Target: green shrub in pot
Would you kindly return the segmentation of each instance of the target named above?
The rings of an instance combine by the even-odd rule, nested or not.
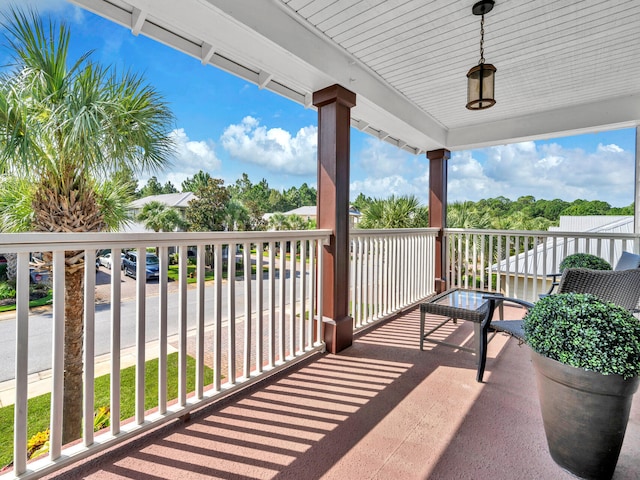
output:
[[[531,347],[545,432],[551,456],[560,466],[583,478],[592,479],[609,479],[613,476],[627,426],[633,396],[640,382],[640,322],[627,310],[612,303],[603,302],[591,294],[566,293],[550,295],[539,300],[524,318],[525,341]]]
[[[609,262],[595,255],[584,253],[575,253],[564,258],[560,264],[560,272],[563,272],[567,268],[586,268],[594,270],[612,270],[612,267]]]
[[[595,295],[568,293],[551,295],[540,299],[526,316],[524,321],[525,339],[534,351],[567,365],[605,374],[616,374],[629,378],[640,375],[640,322],[627,310],[611,303],[602,302]]]

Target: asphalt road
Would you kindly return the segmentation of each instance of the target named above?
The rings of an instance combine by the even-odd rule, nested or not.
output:
[[[52,353],[52,314],[49,310],[39,313],[32,312],[29,318],[29,373],[34,373],[50,369]],[[95,336],[95,352],[96,356],[110,352],[111,320],[111,305],[103,300],[108,297],[111,272],[102,267],[97,274]],[[135,280],[122,276],[121,327],[121,348],[127,348],[135,345],[136,321]],[[0,322],[0,337],[3,346],[0,350],[0,382],[15,378],[15,353],[16,331],[15,318],[6,318]],[[158,339],[158,319],[159,313],[158,281],[147,282],[146,310],[146,342]],[[179,330],[178,319],[178,303],[177,282],[170,282],[168,297],[168,336],[177,334]],[[196,328],[196,289],[190,286],[187,291],[187,311],[188,331]],[[213,285],[209,284],[205,286],[205,325],[214,325],[214,298]],[[244,281],[236,281],[235,288],[236,315],[244,313]],[[223,322],[227,320],[228,304],[227,286],[225,281],[222,287],[222,314]],[[289,302],[290,279],[286,278],[285,303]],[[255,293],[256,281],[252,285],[252,311],[256,312],[255,301]],[[268,292],[268,280],[263,281],[265,305]],[[275,286],[278,299],[279,283],[276,278]],[[107,292],[105,297],[101,291]]]

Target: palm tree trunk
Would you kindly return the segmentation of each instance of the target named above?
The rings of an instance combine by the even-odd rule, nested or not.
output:
[[[82,429],[83,395],[83,347],[84,269],[74,265],[65,269],[65,322],[64,365],[63,428],[63,445],[80,438]]]
[[[63,444],[79,439],[82,433],[83,403],[83,368],[84,298],[84,259],[81,251],[66,251],[65,256],[65,325],[64,370],[63,423]],[[102,230],[103,224],[102,216],[97,205],[94,193],[82,175],[70,175],[59,180],[57,185],[49,179],[47,183],[42,183],[34,199],[34,229],[38,231],[76,233]],[[86,421],[92,421],[90,416]]]
[[[7,262],[7,268],[6,273],[7,281],[12,282],[16,282],[17,268],[17,253],[5,253],[3,255]]]

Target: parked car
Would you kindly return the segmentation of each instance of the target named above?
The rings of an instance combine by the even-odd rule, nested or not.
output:
[[[30,268],[30,279],[31,283],[37,284],[42,283],[48,283],[50,280],[50,273],[48,270],[40,269]]]
[[[137,251],[126,252],[123,261],[123,268],[125,275],[136,278],[138,257]],[[159,276],[159,259],[154,253],[146,253],[146,280],[160,277]]]
[[[112,263],[111,252],[106,252],[99,256],[98,259],[99,265],[103,266],[110,270],[112,267]],[[121,251],[121,269],[125,268],[124,267],[124,263],[125,253]]]

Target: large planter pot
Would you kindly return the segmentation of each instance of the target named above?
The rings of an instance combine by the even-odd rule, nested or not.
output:
[[[624,437],[631,407],[633,395],[638,388],[640,376],[625,380],[621,375],[606,375],[569,366],[532,351],[533,363],[535,367],[543,421],[549,449],[551,456],[558,465],[578,476],[588,479],[610,479],[614,473]]]

